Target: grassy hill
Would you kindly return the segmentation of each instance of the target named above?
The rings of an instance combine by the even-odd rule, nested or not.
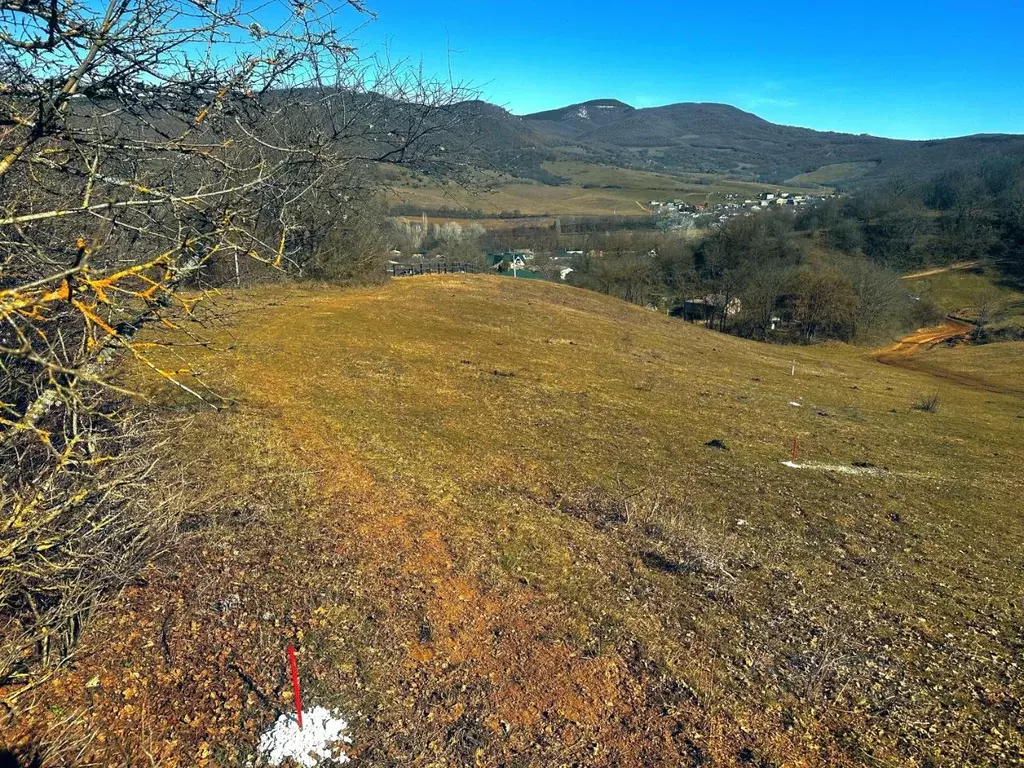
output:
[[[59,733],[104,732],[80,753],[105,765],[242,765],[259,733],[290,701],[283,649],[297,644],[307,703],[342,707],[354,727],[354,756],[367,765],[807,765],[1007,765],[1024,758],[1020,723],[1024,522],[1021,518],[1024,399],[878,364],[862,351],[840,346],[782,349],[717,334],[603,296],[557,285],[489,276],[416,277],[362,290],[266,287],[235,292],[184,380],[231,398],[232,407],[217,413],[129,371],[128,378],[149,389],[178,434],[172,465],[197,502],[174,554],[91,625],[78,660],[36,690],[26,718],[5,724],[0,748]],[[935,414],[913,409],[914,401],[936,391],[942,403]],[[1020,377],[1019,354],[990,376]],[[163,352],[162,366],[177,369],[187,348]],[[794,437],[801,441],[798,468],[786,467]]]
[[[986,334],[989,338],[1018,340],[1024,337],[1024,295],[991,264],[980,263],[976,264],[955,265],[947,270],[939,269],[926,271],[925,276],[904,278],[904,283],[909,291],[929,301],[946,312],[973,321],[982,316],[987,317]]]
[[[829,185],[841,182],[850,182],[870,174],[875,168],[875,162],[853,162],[849,163],[839,163],[824,165],[810,172],[802,173],[790,179],[785,183],[800,185]]]

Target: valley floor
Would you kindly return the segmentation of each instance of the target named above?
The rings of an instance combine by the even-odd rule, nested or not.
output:
[[[1023,760],[1021,651],[1024,647],[1024,480],[1024,399],[878,363],[862,351],[840,346],[781,349],[713,333],[600,295],[535,281],[462,275],[425,277],[359,290],[266,287],[236,292],[209,334],[216,346],[190,356],[188,382],[231,400],[219,413],[155,385],[149,385],[165,419],[179,420],[167,479],[182,478],[194,503],[176,548],[90,623],[77,659],[16,702],[0,722],[0,748],[80,765],[245,765],[261,731],[292,706],[285,648],[297,646],[306,704],[340,708],[353,726],[352,764],[405,766],[1006,765]],[[969,363],[1006,383],[1024,372],[1017,345],[988,345]],[[912,409],[918,397],[936,391],[942,400],[935,414]],[[784,466],[796,438],[803,472]],[[815,466],[872,469],[849,474]]]

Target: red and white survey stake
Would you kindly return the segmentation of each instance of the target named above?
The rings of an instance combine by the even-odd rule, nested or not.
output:
[[[301,730],[303,726],[301,696],[299,679],[294,646],[289,644],[288,649],[288,653],[295,704],[299,729]]]
[[[798,456],[798,438],[794,438],[792,450],[792,461],[795,462]]]

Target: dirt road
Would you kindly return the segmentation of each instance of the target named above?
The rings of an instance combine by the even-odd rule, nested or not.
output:
[[[995,384],[980,377],[967,372],[950,370],[939,365],[933,359],[915,354],[948,340],[964,337],[973,329],[972,324],[959,320],[950,318],[938,326],[919,329],[891,346],[876,352],[874,357],[880,363],[925,373],[934,377],[976,389],[1001,394],[1020,395],[1024,394],[1022,389]]]
[[[902,277],[904,280],[928,277],[952,271],[966,270],[978,265],[981,262],[975,261],[963,262],[955,263],[947,267],[935,268],[908,274]]]
[[[921,328],[889,347],[875,354],[877,360],[890,364],[899,364],[898,359],[908,357],[921,350],[950,339],[966,336],[974,326],[966,322],[950,318],[940,325],[926,328]]]

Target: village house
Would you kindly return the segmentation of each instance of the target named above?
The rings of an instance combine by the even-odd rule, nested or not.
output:
[[[526,269],[527,258],[524,254],[515,252],[504,252],[506,253],[488,254],[488,266],[501,271],[502,268],[507,269]]]
[[[727,301],[723,294],[707,294],[707,295],[686,300],[681,304],[670,309],[669,314],[675,317],[679,317],[690,322],[706,322],[722,314],[722,307],[724,304],[724,313],[726,318],[735,317],[741,310],[742,306],[740,298],[733,297]]]

